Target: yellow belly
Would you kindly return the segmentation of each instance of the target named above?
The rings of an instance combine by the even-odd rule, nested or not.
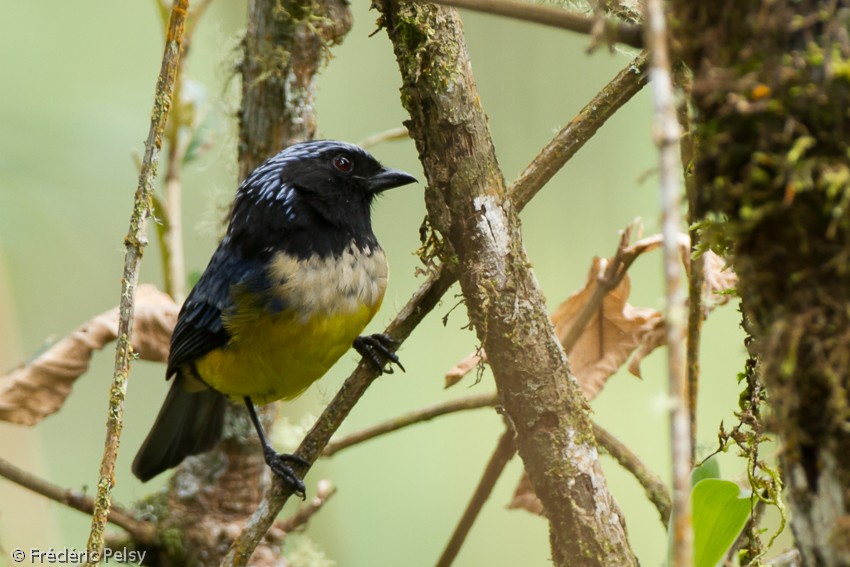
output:
[[[317,313],[307,319],[291,311],[284,311],[277,314],[259,313],[252,317],[240,317],[228,327],[232,338],[224,348],[210,352],[196,361],[196,370],[207,385],[235,400],[249,396],[256,404],[265,404],[276,400],[294,398],[327,372],[334,363],[351,347],[354,340],[361,333],[378,309],[380,302],[372,306],[362,305],[350,311],[331,314]]]

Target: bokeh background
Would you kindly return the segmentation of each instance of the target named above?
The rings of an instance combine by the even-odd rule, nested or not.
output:
[[[163,41],[155,2],[61,2],[0,0],[0,367],[8,370],[93,316],[118,304],[123,247],[137,176],[133,155],[142,153]],[[310,525],[306,535],[339,566],[430,565],[437,559],[478,480],[503,426],[492,410],[477,410],[447,417],[374,440],[321,463],[306,478],[311,491],[319,478],[330,478],[340,491]],[[551,309],[584,283],[592,256],[612,254],[619,230],[636,217],[644,218],[645,234],[657,233],[659,217],[655,151],[651,141],[651,108],[648,88],[616,115],[523,212],[525,245]],[[600,49],[587,56],[588,38],[539,26],[464,12],[468,48],[505,177],[511,181],[562,126],[634,55]],[[236,190],[235,127],[239,80],[234,71],[240,35],[245,25],[245,2],[214,1],[199,27],[186,66],[186,76],[204,86],[210,107],[213,147],[184,171],[184,221],[188,270],[202,271],[213,248],[221,210]],[[401,124],[406,116],[398,100],[399,77],[390,44],[383,31],[371,38],[377,14],[354,2],[355,26],[318,80],[317,107],[321,136],[356,141]],[[65,408],[32,429],[0,423],[0,456],[61,486],[93,492],[102,451],[113,350],[96,354],[90,372],[78,382]],[[428,404],[493,389],[491,374],[444,391],[443,373],[478,344],[453,290],[400,351],[408,372],[379,378],[343,427],[343,434]],[[665,479],[669,479],[666,380],[661,350],[644,362],[642,381],[621,371],[593,404],[594,419],[626,443]],[[512,460],[458,558],[456,565],[549,565],[546,521],[506,507],[522,469],[518,459]],[[0,480],[0,566],[13,548],[84,548],[90,518]],[[733,424],[738,392],[735,377],[745,361],[734,303],[715,312],[705,327],[699,439],[703,454],[714,446],[719,421]],[[375,206],[375,229],[390,258],[392,278],[384,306],[371,328],[381,330],[422,281],[416,276],[418,228],[425,213],[421,184],[390,192]],[[140,362],[132,367],[114,500],[127,506],[164,485],[165,475],[143,486],[130,474],[130,462],[154,418],[166,391],[162,365]],[[611,459],[603,458],[610,486],[626,516],[631,541],[643,565],[661,565],[665,557],[666,532],[638,484]],[[282,410],[297,424],[319,413],[357,361],[348,354],[319,385]],[[657,253],[640,259],[632,270],[632,304],[661,308],[661,259]],[[385,163],[423,176],[411,141],[382,144],[372,150]],[[157,246],[149,246],[143,262],[142,281],[162,284]],[[743,466],[734,456],[720,457],[725,477],[741,480]]]

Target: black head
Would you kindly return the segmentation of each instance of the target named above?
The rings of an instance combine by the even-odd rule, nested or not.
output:
[[[283,183],[293,186],[306,198],[330,204],[343,203],[359,200],[369,203],[375,195],[385,190],[405,185],[417,180],[405,172],[384,167],[364,149],[348,143],[337,141],[322,140],[296,144],[289,147],[267,162],[280,165],[280,177]]]
[[[310,231],[313,238],[328,238],[332,232],[334,240],[373,239],[370,220],[370,206],[375,196],[383,191],[415,182],[415,178],[404,172],[382,166],[374,157],[360,147],[340,141],[321,140],[292,145],[265,162],[250,174],[240,187],[233,210],[229,235],[255,243],[252,248],[271,240],[274,245],[286,238],[302,239],[293,233]]]

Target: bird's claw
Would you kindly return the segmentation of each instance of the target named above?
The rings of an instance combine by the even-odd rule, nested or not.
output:
[[[297,475],[289,463],[293,463],[305,466],[309,466],[308,462],[302,458],[296,455],[281,453],[277,453],[271,450],[265,452],[265,461],[275,475],[290,488],[291,488],[294,494],[304,500],[306,497],[306,488],[302,478]]]
[[[354,348],[359,354],[372,363],[379,373],[385,373],[390,374],[394,373],[393,368],[387,363],[394,363],[405,373],[405,369],[394,351],[402,343],[384,334],[373,334],[358,337],[353,344]]]

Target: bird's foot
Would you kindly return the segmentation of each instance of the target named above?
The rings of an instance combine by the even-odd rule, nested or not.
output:
[[[307,466],[311,465],[307,461],[295,455],[282,453],[278,453],[271,449],[268,449],[264,451],[265,461],[275,475],[279,478],[298,496],[303,500],[306,498],[306,488],[302,478],[297,475],[291,466],[292,463]]]
[[[379,373],[383,373],[392,374],[394,371],[390,365],[394,362],[404,373],[405,370],[394,350],[400,345],[400,341],[394,339],[384,334],[371,334],[373,335],[359,336],[354,341],[353,346],[358,353],[373,364]]]

